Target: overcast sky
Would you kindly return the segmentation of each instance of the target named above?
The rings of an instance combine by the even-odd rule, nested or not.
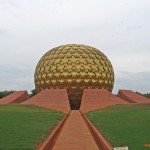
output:
[[[46,52],[54,47],[64,44],[83,44],[95,47],[103,52],[109,59],[112,63],[115,73],[115,83],[113,93],[117,93],[119,89],[128,89],[145,93],[150,92],[150,15],[150,0],[0,0],[0,91],[5,90],[27,90],[30,92],[34,87],[34,70],[39,60]]]

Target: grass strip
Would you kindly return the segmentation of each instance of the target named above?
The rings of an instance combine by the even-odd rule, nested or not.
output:
[[[0,105],[0,150],[35,150],[38,144],[47,138],[49,134],[52,130],[58,123],[63,117],[64,115],[63,113],[55,111],[42,108],[37,106],[31,105]]]
[[[150,105],[148,104],[144,104],[140,105],[116,105],[109,107],[101,109],[91,112],[86,113],[87,116],[102,134],[112,145],[114,147],[128,146],[130,150],[146,150],[150,149],[150,147],[146,147],[143,145],[148,144],[150,144]]]

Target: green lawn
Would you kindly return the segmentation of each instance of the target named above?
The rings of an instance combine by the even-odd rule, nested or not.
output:
[[[130,150],[146,150],[150,149],[150,147],[148,148],[144,147],[144,144],[150,144],[150,105],[149,105],[143,104],[145,105],[116,105],[102,109],[87,113],[87,115],[89,118],[94,124],[98,129],[112,145],[114,147],[124,146],[128,146]]]
[[[35,150],[38,144],[47,138],[49,133],[50,133],[53,127],[63,118],[64,114],[62,113],[46,109],[32,105],[0,105],[0,150]]]

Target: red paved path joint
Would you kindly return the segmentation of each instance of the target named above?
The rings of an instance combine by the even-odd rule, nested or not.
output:
[[[68,118],[64,126],[62,131],[59,136],[53,148],[53,150],[97,150],[99,149],[94,140],[85,122],[82,117],[80,112],[77,110],[72,110],[69,117]]]

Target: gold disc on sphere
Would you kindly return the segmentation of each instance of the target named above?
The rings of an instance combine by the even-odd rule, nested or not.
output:
[[[82,97],[83,89],[106,89],[111,92],[113,88],[114,82],[114,73],[113,68],[110,61],[108,59],[103,53],[95,48],[86,45],[72,44],[66,44],[68,45],[64,45],[54,48],[49,51],[41,58],[36,67],[34,76],[35,80],[35,86],[37,91],[39,92],[44,89],[67,89],[69,99],[71,108],[74,109],[78,109],[80,106],[81,101]]]

